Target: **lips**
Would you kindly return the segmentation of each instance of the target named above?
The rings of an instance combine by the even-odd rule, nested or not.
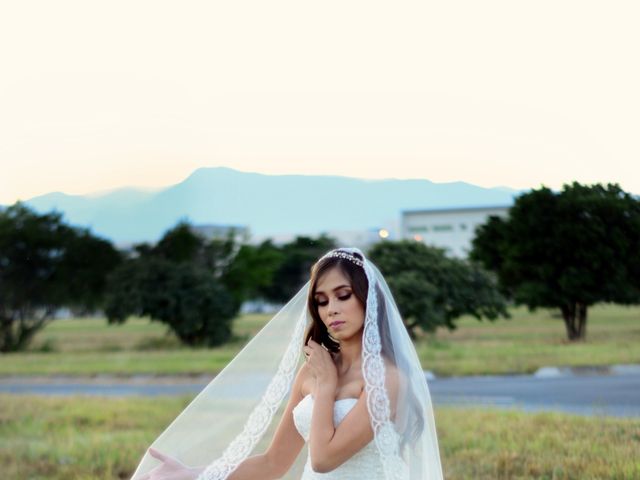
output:
[[[333,328],[337,326],[339,326],[345,323],[344,321],[333,321],[329,326]]]

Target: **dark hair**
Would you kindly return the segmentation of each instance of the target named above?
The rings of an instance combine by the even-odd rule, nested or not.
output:
[[[323,345],[331,352],[335,353],[339,352],[339,344],[330,338],[327,328],[319,316],[315,295],[317,284],[321,276],[331,269],[337,267],[347,278],[350,282],[353,293],[366,311],[369,283],[363,267],[358,265],[350,260],[339,256],[333,256],[320,259],[311,267],[311,276],[307,302],[312,321],[305,336],[305,346],[310,338]],[[395,364],[389,326],[387,321],[386,308],[383,296],[380,287],[376,284],[376,294],[378,298],[378,311],[377,319],[381,343],[381,352],[384,357]],[[362,256],[356,252],[346,252],[339,250],[338,251],[352,255],[360,260],[364,260]]]
[[[310,338],[318,343],[324,345],[330,352],[335,353],[339,352],[339,344],[330,337],[326,326],[322,321],[318,312],[318,307],[315,296],[318,281],[323,274],[335,267],[336,267],[346,276],[350,283],[353,293],[364,308],[366,308],[366,304],[368,291],[368,280],[363,268],[350,260],[342,257],[331,256],[319,259],[311,268],[311,272],[310,287],[308,293],[307,303],[309,312],[312,318],[312,322],[307,331],[304,342],[305,346]],[[360,254],[355,253],[344,252],[352,255],[360,260],[364,260]]]

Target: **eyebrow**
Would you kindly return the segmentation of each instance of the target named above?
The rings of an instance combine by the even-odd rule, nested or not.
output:
[[[338,290],[342,288],[351,288],[351,286],[349,285],[341,285],[336,287],[335,288],[331,290],[334,291]],[[324,294],[324,292],[322,291],[317,291],[313,294],[315,295],[320,294]]]

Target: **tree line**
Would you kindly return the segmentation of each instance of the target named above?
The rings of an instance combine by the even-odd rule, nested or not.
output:
[[[67,225],[59,212],[39,214],[19,202],[0,211],[0,352],[24,350],[36,332],[53,319],[56,311],[64,306],[79,314],[102,311],[110,324],[121,324],[132,316],[147,316],[168,326],[184,344],[195,346],[215,346],[230,340],[233,320],[245,300],[258,299],[279,303],[287,302],[308,279],[313,262],[329,249],[337,247],[335,240],[323,234],[317,237],[300,236],[281,246],[267,240],[255,246],[236,241],[232,232],[225,238],[206,239],[194,232],[187,220],[180,221],[155,244],[140,243],[127,251],[119,251],[108,240],[97,237],[86,229]],[[588,307],[599,302],[640,304],[640,201],[615,184],[586,186],[575,182],[555,193],[544,186],[517,197],[506,218],[492,216],[474,232],[472,248],[467,259],[449,257],[444,249],[410,240],[380,241],[365,252],[384,274],[411,336],[441,328],[454,329],[456,320],[465,314],[481,319],[509,318],[508,305],[525,305],[531,310],[542,307],[560,310],[569,340],[585,339]]]

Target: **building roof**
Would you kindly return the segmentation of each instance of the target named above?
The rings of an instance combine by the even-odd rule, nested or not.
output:
[[[409,213],[409,214],[422,213],[452,213],[456,212],[477,211],[487,210],[502,209],[508,209],[513,205],[490,205],[488,206],[479,206],[457,207],[441,208],[425,209],[405,210],[401,210],[402,215]]]

